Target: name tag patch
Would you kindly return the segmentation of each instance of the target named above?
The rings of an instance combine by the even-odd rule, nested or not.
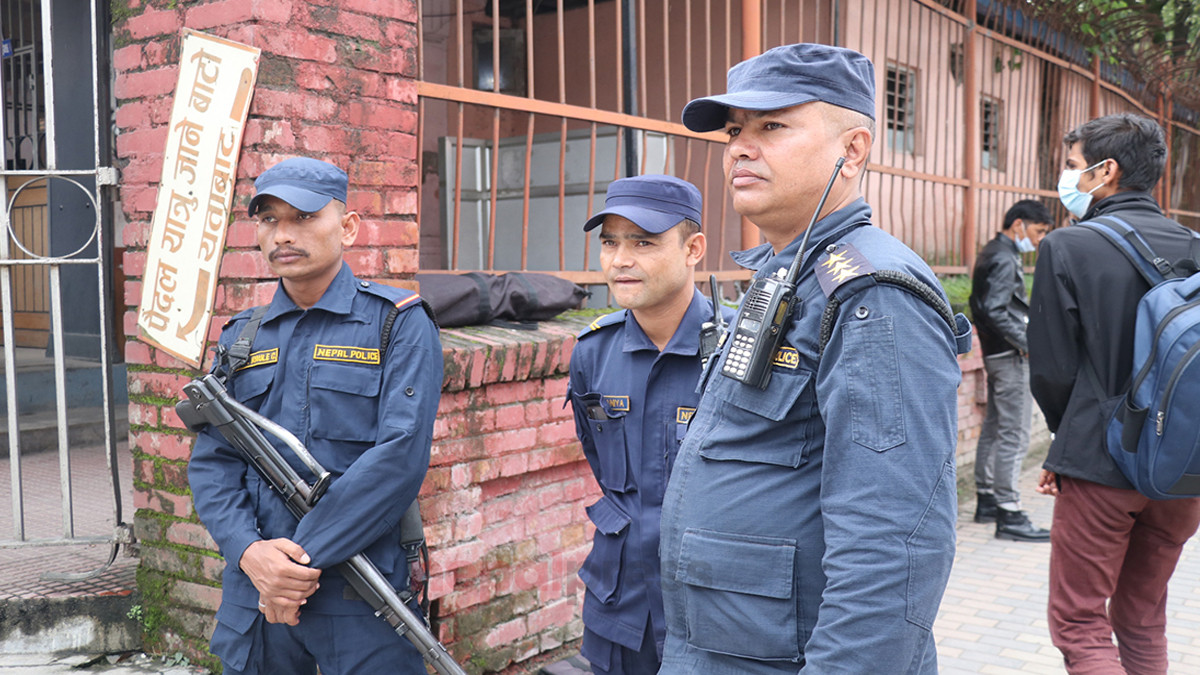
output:
[[[628,412],[630,409],[630,401],[628,396],[620,396],[606,395],[602,397],[602,402],[608,412]]]
[[[677,408],[676,422],[680,424],[689,424],[697,408],[691,407],[684,407],[682,406]]]
[[[799,362],[799,356],[798,351],[794,348],[786,346],[781,346],[774,355],[772,363],[776,366],[784,367],[790,369],[794,369],[798,368]]]
[[[314,347],[313,360],[320,360],[335,361],[375,365],[380,365],[380,352],[378,348],[367,348],[347,346],[332,346],[319,344]]]
[[[240,370],[265,365],[277,363],[278,359],[278,347],[272,349],[259,351],[251,353],[246,364],[238,369]]]

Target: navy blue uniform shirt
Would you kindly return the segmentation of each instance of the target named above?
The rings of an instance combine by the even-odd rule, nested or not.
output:
[[[865,259],[876,269],[903,271],[941,291],[929,266],[899,241],[869,224],[870,208],[860,199],[816,222],[796,294],[800,304],[790,317],[765,391],[719,374],[731,340],[703,373],[703,394],[676,462],[663,505],[661,541],[664,606],[668,629],[662,668],[663,675],[742,675],[760,673],[936,673],[936,650],[931,630],[955,555],[957,388],[962,375],[956,359],[956,336],[932,308],[905,290],[885,284],[870,285],[843,303],[829,343],[818,357],[819,323],[827,301],[813,272],[815,265],[834,264],[825,247],[849,243],[857,254],[835,262],[848,272]],[[788,266],[799,246],[799,237],[777,255],[767,244],[734,256],[761,277]]]
[[[587,512],[596,529],[592,550],[578,573],[587,586],[582,617],[588,629],[606,639],[635,651],[641,646],[646,625],[652,625],[660,652],[665,633],[659,577],[658,539],[662,499],[674,459],[700,395],[695,391],[700,372],[699,335],[702,323],[713,318],[712,303],[697,290],[678,328],[661,353],[629,312],[622,310],[599,319],[580,335],[571,357],[569,394],[583,451],[604,494]],[[722,307],[728,323],[733,311]]]
[[[436,326],[412,292],[356,279],[345,264],[319,301],[306,311],[293,303],[280,284],[258,331],[249,364],[231,376],[226,386],[233,397],[291,431],[334,478],[329,489],[311,512],[298,523],[282,500],[217,432],[210,427],[199,434],[189,465],[189,479],[197,512],[226,559],[219,621],[247,625],[256,618],[259,593],[237,565],[244,551],[254,541],[284,537],[297,543],[311,556],[311,566],[322,569],[319,588],[301,610],[301,622],[305,613],[358,614],[372,611],[364,601],[344,597],[345,580],[331,567],[363,551],[398,589],[407,585],[407,567],[400,543],[400,518],[416,497],[428,467],[432,434],[443,379],[442,354]],[[232,318],[219,340],[226,347],[238,338],[250,311]],[[301,476],[312,482],[313,476],[279,440],[265,434]],[[393,325],[388,350],[380,354],[382,324],[393,307],[402,308]]]

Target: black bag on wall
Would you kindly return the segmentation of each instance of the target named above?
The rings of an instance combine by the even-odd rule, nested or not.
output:
[[[549,319],[566,310],[579,308],[589,293],[582,287],[570,281],[546,274],[515,272],[498,275],[471,272],[458,275],[444,274],[417,274],[416,279],[420,285],[420,294],[433,308],[438,324],[443,327],[491,324],[510,322],[526,323]],[[533,326],[514,326],[528,328]]]

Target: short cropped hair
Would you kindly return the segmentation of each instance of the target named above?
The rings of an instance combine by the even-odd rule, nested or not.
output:
[[[1156,121],[1140,115],[1125,113],[1120,113],[1097,118],[1085,123],[1066,135],[1063,142],[1069,147],[1077,143],[1082,143],[1082,154],[1089,166],[1106,159],[1114,159],[1122,169],[1118,184],[1119,189],[1149,191],[1155,186],[1163,174],[1167,151],[1164,131]]]
[[[875,122],[868,116],[856,111],[829,103],[822,103],[827,107],[826,118],[832,126],[834,132],[839,134],[844,131],[862,126],[867,129],[874,138],[875,132]]]
[[[1028,224],[1052,224],[1052,215],[1048,208],[1040,201],[1030,199],[1016,202],[1007,212],[1004,218],[1002,229],[1009,230],[1018,218]]]
[[[690,236],[701,231],[701,226],[696,222],[690,219],[685,218],[676,225],[675,228],[680,233],[680,243],[686,242]]]

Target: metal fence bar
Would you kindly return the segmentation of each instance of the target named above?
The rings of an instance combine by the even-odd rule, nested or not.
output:
[[[719,142],[724,142],[725,138],[723,132],[692,132],[680,123],[669,122],[620,113],[565,104],[438,84],[430,82],[417,82],[417,95],[433,99],[495,107],[523,112],[594,122],[633,129]]]
[[[5,373],[6,391],[10,393],[6,398],[10,471],[10,480],[14,539],[20,541],[25,539],[25,523],[23,503],[20,439],[16,391],[16,369],[14,340],[6,339],[4,343]],[[14,336],[11,270],[10,266],[2,266],[0,270],[0,303],[4,335]],[[7,207],[4,214],[5,230],[2,247],[4,256],[8,256],[8,240],[7,231],[9,223]],[[4,129],[0,125],[0,133]]]
[[[521,231],[521,240],[522,244],[520,270],[528,269],[528,252],[530,209],[530,177],[535,118],[534,112],[530,112],[528,118],[525,147],[524,170],[523,201]]]
[[[566,189],[566,157],[568,120],[565,116],[560,121],[560,134],[558,172],[558,265],[560,269],[565,268],[565,229]],[[557,39],[557,50],[559,103],[566,104],[566,69],[564,15],[563,0],[558,0],[556,9]],[[530,181],[531,177],[527,175],[526,182]]]
[[[43,51],[43,93],[46,147],[46,156],[45,167],[52,170],[57,167],[55,110],[54,97],[54,81],[53,50],[49,50],[49,57]],[[52,25],[51,0],[41,0],[41,36],[43,45],[51,45]]]
[[[50,265],[50,276],[51,333],[54,352],[57,356],[54,360],[54,372],[60,488],[63,531],[63,536],[69,538],[74,537],[73,511],[68,433],[65,364],[62,324],[62,312],[60,270],[59,265]]]

